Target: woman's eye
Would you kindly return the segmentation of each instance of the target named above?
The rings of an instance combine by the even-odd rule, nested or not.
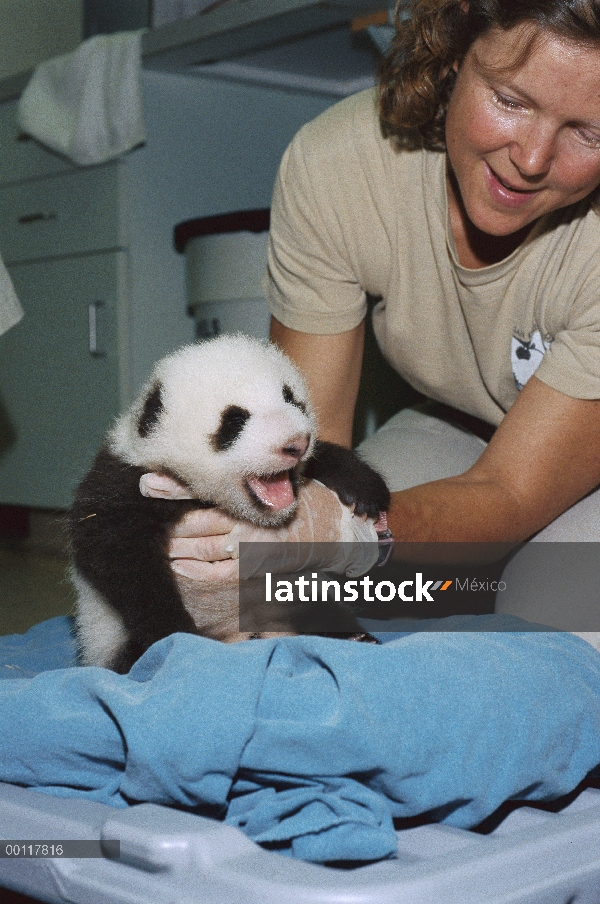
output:
[[[506,96],[494,91],[493,94],[495,102],[501,107],[508,110],[518,110],[522,108],[520,103]]]
[[[592,148],[596,148],[600,149],[600,134],[591,132],[586,129],[578,128],[577,133],[581,140],[588,146]]]

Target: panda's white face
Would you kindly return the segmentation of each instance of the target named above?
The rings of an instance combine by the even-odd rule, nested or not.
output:
[[[316,425],[305,384],[298,371],[277,348],[243,336],[224,336],[211,341],[188,347],[160,361],[139,399],[117,423],[109,439],[112,451],[128,462],[146,469],[171,474],[188,485],[193,496],[212,503],[237,517],[265,526],[275,526],[285,523],[296,511],[295,478],[313,451]]]

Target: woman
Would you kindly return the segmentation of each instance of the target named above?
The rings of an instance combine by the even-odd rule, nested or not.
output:
[[[600,254],[600,219],[593,206],[600,176],[600,1],[590,0],[412,0],[409,18],[400,20],[393,50],[383,66],[378,111],[371,93],[359,94],[333,107],[299,133],[283,159],[274,195],[267,294],[273,316],[272,337],[304,371],[317,408],[323,438],[349,445],[361,365],[367,293],[381,298],[374,310],[374,328],[385,356],[407,380],[429,397],[498,427],[488,444],[422,412],[402,412],[362,447],[363,454],[384,473],[394,494],[388,522],[397,541],[499,541],[517,544],[534,536],[553,539],[600,539]],[[231,526],[212,513],[204,523],[180,524],[172,551],[174,559],[217,555]],[[423,438],[440,453],[420,472]]]

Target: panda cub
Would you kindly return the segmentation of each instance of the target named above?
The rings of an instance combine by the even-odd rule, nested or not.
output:
[[[90,471],[77,490],[71,514],[72,577],[77,593],[77,628],[84,663],[108,667],[124,674],[155,641],[177,631],[213,635],[197,626],[185,606],[169,564],[167,546],[171,527],[191,508],[217,506],[234,517],[262,527],[279,527],[294,519],[298,484],[303,475],[319,479],[357,512],[375,518],[389,506],[389,492],[381,477],[349,450],[315,439],[315,420],[304,381],[289,359],[277,347],[241,335],[228,335],[187,347],[161,360],[136,402],[118,419]],[[193,500],[148,499],[140,493],[140,477],[149,471],[164,473],[187,485]],[[349,634],[362,638],[360,626],[349,613],[344,615]]]

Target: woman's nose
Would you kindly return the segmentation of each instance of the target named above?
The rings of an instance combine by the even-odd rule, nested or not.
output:
[[[536,124],[530,124],[526,127],[521,128],[509,147],[509,158],[524,180],[532,181],[538,181],[548,174],[555,155],[556,137],[553,130],[543,128]]]

